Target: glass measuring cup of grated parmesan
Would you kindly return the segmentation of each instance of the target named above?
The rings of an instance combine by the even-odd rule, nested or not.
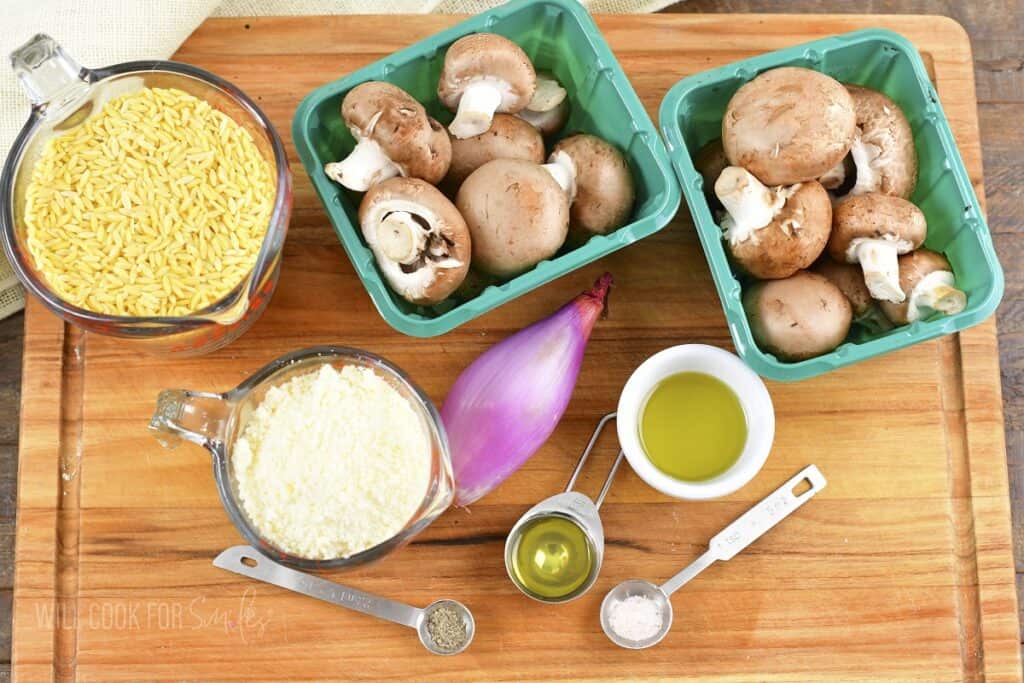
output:
[[[151,60],[119,64],[97,69],[83,68],[49,36],[38,34],[11,55],[11,63],[31,105],[28,120],[13,143],[0,177],[0,242],[21,284],[51,311],[81,329],[130,341],[137,348],[156,354],[198,355],[220,348],[244,333],[263,312],[276,285],[292,202],[292,180],[283,143],[267,116],[236,86],[202,69],[177,62]]]
[[[440,417],[427,396],[397,367],[372,353],[344,347],[324,346],[296,351],[271,362],[234,389],[223,393],[165,389],[160,395],[149,427],[165,447],[174,448],[184,439],[208,449],[213,457],[214,475],[223,506],[234,526],[250,544],[277,561],[307,569],[352,567],[375,561],[411,540],[446,509],[453,499],[453,482],[448,443]],[[353,378],[354,401],[367,402],[371,388],[383,389],[391,404],[388,415],[398,415],[403,421],[372,434],[354,423],[375,421],[373,414],[350,415],[340,439],[333,439],[320,460],[300,444],[292,461],[284,459],[285,441],[303,440],[301,433],[274,430],[297,409],[311,405],[301,401],[312,395],[314,405],[324,398],[310,385],[321,380],[335,383],[319,387],[335,394],[344,377]],[[378,489],[349,489],[347,500],[341,493],[349,471],[356,479],[364,474],[347,468],[361,467],[359,458],[371,458],[386,432],[404,431],[421,445],[423,462],[414,462],[394,474],[403,480],[384,484]],[[299,416],[297,429],[315,432],[317,421],[343,423],[346,415],[311,413]],[[279,479],[292,482],[302,491],[312,491],[317,498],[292,497],[285,506],[273,507],[291,492],[270,487]],[[271,448],[257,467],[270,470],[262,480],[254,480],[252,462],[261,438]],[[344,460],[344,440],[350,434],[361,434],[365,441],[356,443],[357,459]],[[400,490],[414,468],[418,471],[417,480],[399,510]],[[352,538],[324,539],[342,527],[354,530]],[[282,469],[314,467],[312,480],[302,472]],[[367,530],[367,525],[387,519],[390,526]],[[283,409],[288,394],[298,396],[299,402]],[[310,442],[315,444],[321,435],[310,435]]]

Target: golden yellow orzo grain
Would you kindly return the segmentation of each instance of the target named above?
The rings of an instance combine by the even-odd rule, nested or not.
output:
[[[276,189],[276,177],[249,133],[230,118],[203,101],[177,89],[152,88],[116,98],[82,126],[49,141],[33,172],[26,194],[26,242],[35,264],[49,285],[61,298],[75,305],[104,314],[150,316],[186,315],[219,301],[251,272],[268,227]]]

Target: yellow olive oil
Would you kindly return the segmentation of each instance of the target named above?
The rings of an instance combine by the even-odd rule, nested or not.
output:
[[[584,584],[590,575],[594,560],[591,546],[585,533],[576,523],[560,515],[547,515],[528,522],[520,529],[512,551],[511,568],[517,582],[529,593],[543,599],[559,599],[570,595]]]
[[[700,481],[712,478],[726,471],[739,459],[747,439],[746,418],[737,396],[724,382],[708,374],[697,372],[681,372],[665,378],[653,390],[642,408],[639,429],[642,446],[649,460],[662,472],[682,481]]]

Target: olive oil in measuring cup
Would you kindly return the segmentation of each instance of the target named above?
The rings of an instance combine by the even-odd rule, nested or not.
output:
[[[715,377],[701,372],[678,372],[660,381],[651,392],[643,406],[639,421],[639,434],[642,447],[651,463],[664,473],[678,480],[694,482],[708,480],[725,472],[735,464],[741,455],[747,440],[747,421],[739,399],[729,386]]]
[[[514,579],[527,593],[538,599],[558,599],[567,597],[580,589],[590,577],[594,564],[594,557],[590,542],[584,530],[575,522],[561,515],[549,514],[530,520],[519,530],[512,549],[510,569]]]

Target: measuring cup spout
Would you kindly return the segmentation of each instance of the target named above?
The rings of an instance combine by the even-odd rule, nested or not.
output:
[[[202,446],[213,453],[223,449],[231,408],[227,399],[221,394],[183,390],[163,390],[158,397],[156,410],[150,421],[149,428],[165,448],[176,448],[182,439]]]

